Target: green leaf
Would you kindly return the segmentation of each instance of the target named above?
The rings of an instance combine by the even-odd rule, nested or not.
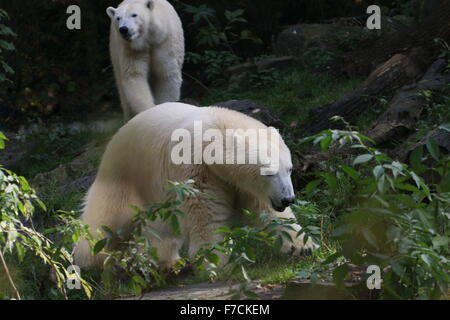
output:
[[[439,146],[435,140],[431,137],[429,137],[426,142],[426,146],[430,154],[433,158],[434,160],[439,161],[440,153]]]
[[[444,130],[445,131],[450,132],[450,123],[446,124],[445,124],[438,127],[438,129]]]
[[[310,194],[320,185],[321,181],[320,179],[309,182],[306,186],[305,189],[306,194]]]
[[[325,176],[325,180],[328,185],[332,191],[335,191],[337,188],[337,179],[335,175],[335,174],[330,173],[326,173]]]
[[[378,165],[373,169],[373,173],[376,179],[380,179],[380,177],[384,174],[384,170],[383,166],[379,165]]]
[[[411,172],[411,175],[417,186],[417,188],[421,189],[420,188],[422,184],[422,181],[420,177],[416,174],[413,172]]]
[[[423,166],[422,162],[423,156],[423,146],[419,146],[411,152],[410,157],[410,163],[413,169],[417,171],[421,171],[420,170]]]
[[[428,255],[424,254],[421,254],[420,256],[423,261],[429,266],[432,266],[433,263],[431,259]]]
[[[443,192],[450,192],[450,173],[448,173],[445,177],[444,176],[440,185],[440,191]]]
[[[331,263],[335,261],[343,255],[339,252],[337,252],[333,254],[326,258],[323,262],[324,265]]]
[[[213,253],[209,253],[206,257],[209,262],[217,266],[219,265],[220,259],[218,255]]]
[[[0,130],[0,150],[5,148],[5,140],[7,140],[7,138]]]
[[[333,230],[332,235],[332,237],[338,237],[342,235],[346,234],[351,231],[351,226],[347,224],[343,224],[338,226]]]
[[[345,286],[344,282],[347,275],[349,271],[349,266],[348,268],[347,264],[344,264],[338,267],[333,270],[333,280],[338,288],[344,288]]]
[[[170,224],[173,231],[176,235],[176,236],[180,236],[181,234],[181,230],[180,226],[179,221],[176,215],[172,215],[170,219]]]
[[[365,228],[362,231],[362,233],[367,242],[372,246],[377,249],[378,249],[377,241],[375,236],[369,229]]]
[[[93,249],[93,255],[95,255],[102,251],[104,247],[105,247],[108,241],[107,237],[96,242]]]
[[[332,142],[332,137],[330,136],[326,136],[325,138],[320,141],[320,145],[323,152],[324,151],[328,149]]]
[[[355,158],[354,162],[353,160],[353,165],[356,165],[366,163],[373,159],[373,155],[369,154],[363,154],[365,155],[361,155]]]
[[[432,241],[433,245],[436,249],[440,247],[447,247],[449,244],[449,237],[443,236],[437,236],[432,239]]]
[[[378,179],[377,184],[377,188],[380,193],[383,194],[386,192],[388,186],[386,182],[386,176],[384,174]]]
[[[224,226],[222,227],[221,227],[214,231],[213,234],[229,233],[231,233],[231,229],[229,227],[225,226]]]
[[[342,170],[346,173],[354,180],[358,181],[360,176],[359,177],[359,173],[354,169],[348,166],[344,166],[343,168],[342,166]]]

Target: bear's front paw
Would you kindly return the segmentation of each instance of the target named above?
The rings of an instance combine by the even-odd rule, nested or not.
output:
[[[306,242],[306,243],[302,240],[304,240],[304,234],[300,235],[301,236],[296,237],[296,234],[291,235],[293,242],[286,240],[284,241],[282,249],[281,249],[283,253],[289,254],[295,256],[302,256],[311,255],[313,251],[314,250],[320,247],[318,244],[314,243],[314,242],[310,236]]]

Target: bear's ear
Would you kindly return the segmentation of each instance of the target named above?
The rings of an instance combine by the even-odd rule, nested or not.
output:
[[[148,9],[152,10],[154,7],[154,1],[152,0],[147,0],[146,5]]]
[[[111,19],[114,18],[116,10],[116,9],[112,7],[108,7],[106,11],[106,12]]]

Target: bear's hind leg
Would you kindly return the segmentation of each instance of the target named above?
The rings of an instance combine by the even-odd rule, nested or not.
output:
[[[96,180],[89,191],[86,200],[86,204],[81,219],[83,223],[89,226],[89,231],[94,239],[100,239],[107,235],[99,234],[102,226],[106,226],[114,232],[119,230],[123,230],[125,234],[131,230],[132,224],[132,218],[135,213],[129,206],[129,204],[141,205],[141,203],[137,201],[127,193],[132,188],[123,188],[121,185],[115,186],[111,183],[101,183]],[[85,267],[100,266],[106,257],[104,254],[98,254],[94,256],[91,253],[91,248],[88,240],[82,239],[75,246],[73,254],[75,264],[81,267]]]

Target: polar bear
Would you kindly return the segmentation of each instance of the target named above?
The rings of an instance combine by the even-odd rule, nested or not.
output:
[[[182,82],[182,68],[185,54],[183,29],[180,19],[172,5],[165,0],[125,0],[117,8],[107,7],[107,14],[111,19],[110,42],[110,53],[115,76],[125,120],[125,122],[135,115],[157,104],[178,101],[180,97],[180,90]]]
[[[230,219],[243,218],[243,208],[255,213],[265,211],[273,217],[294,218],[294,214],[288,206],[294,202],[294,191],[290,176],[292,169],[290,152],[277,131],[250,117],[236,111],[217,107],[197,107],[180,103],[166,103],[142,112],[122,127],[109,143],[103,156],[97,176],[87,195],[82,220],[93,234],[104,225],[114,231],[131,232],[134,212],[129,205],[142,207],[148,204],[166,202],[171,194],[164,188],[170,180],[181,182],[192,179],[196,188],[214,197],[198,197],[188,198],[181,208],[185,213],[180,222],[182,234],[178,239],[167,224],[156,221],[150,225],[159,235],[159,239],[149,236],[153,246],[157,248],[160,262],[170,268],[179,258],[179,250],[185,244],[188,248],[189,257],[193,257],[202,245],[221,240],[221,235],[214,234],[215,230],[230,223]],[[82,267],[100,265],[105,258],[99,255],[92,256],[87,242],[83,240],[75,246],[74,255],[75,263]],[[294,224],[289,232],[294,241],[284,243],[281,250],[298,255],[316,246],[310,239],[304,244],[303,235],[296,237],[301,226]],[[263,133],[270,129],[272,134],[261,134],[256,144],[247,133],[253,130]],[[225,136],[226,144],[215,143]],[[262,155],[267,151],[269,156],[263,159]],[[212,152],[211,144],[218,147]],[[188,145],[184,150],[181,143]],[[210,155],[215,159],[211,162]]]

